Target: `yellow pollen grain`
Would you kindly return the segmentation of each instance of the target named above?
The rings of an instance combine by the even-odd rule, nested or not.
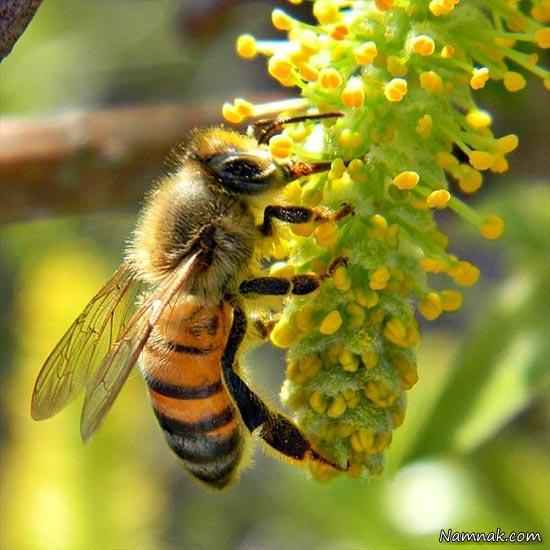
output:
[[[550,49],[550,27],[546,28],[543,28],[536,31],[534,37],[537,44],[540,48],[545,49]]]
[[[289,347],[294,342],[298,335],[298,331],[296,331],[286,320],[280,320],[275,326],[271,332],[270,337],[271,342],[277,347],[284,349]]]
[[[504,224],[503,219],[496,215],[489,215],[484,221],[480,228],[480,232],[483,237],[490,240],[494,240],[500,238],[504,231]]]
[[[492,165],[490,169],[492,172],[500,174],[507,172],[509,169],[509,164],[506,158],[502,155],[495,156],[495,160]]]
[[[431,208],[443,209],[447,206],[451,197],[450,193],[444,189],[440,189],[432,192],[427,198],[427,205]]]
[[[469,287],[475,285],[479,279],[480,273],[479,269],[475,266],[469,262],[465,261],[460,261],[457,265],[452,267],[448,272],[456,283],[462,286]]]
[[[433,120],[430,114],[424,114],[417,122],[416,131],[422,138],[427,139],[431,134],[433,127]]]
[[[336,2],[332,0],[317,0],[313,5],[313,14],[319,22],[323,25],[334,23],[339,19],[339,13],[338,6]]]
[[[497,142],[497,148],[500,153],[504,154],[508,154],[516,150],[519,145],[519,139],[517,135],[513,134],[509,134],[498,139]]]
[[[320,225],[314,230],[314,236],[317,242],[321,247],[326,248],[332,248],[336,244],[338,237],[338,228],[334,222],[328,222]]]
[[[441,304],[443,311],[450,312],[457,311],[462,306],[463,300],[463,296],[461,292],[452,289],[450,290],[444,290],[440,292]]]
[[[311,395],[309,399],[309,404],[312,409],[319,414],[324,414],[327,408],[327,405],[324,399],[322,394],[318,391],[314,391]]]
[[[296,22],[281,9],[275,9],[272,13],[272,23],[275,28],[282,31],[288,31],[292,29],[295,23]]]
[[[338,395],[333,401],[327,411],[327,415],[331,418],[337,418],[343,415],[347,408],[347,404],[344,397],[342,395]]]
[[[391,102],[399,102],[403,100],[407,93],[408,89],[407,81],[401,78],[395,78],[386,84],[384,90],[384,94],[387,100]]]
[[[319,76],[319,71],[315,67],[308,63],[300,63],[298,67],[299,72],[302,77],[307,81],[313,82],[317,80]]]
[[[377,56],[378,52],[376,43],[372,41],[368,41],[355,48],[353,51],[353,53],[355,60],[358,65],[367,65],[372,64],[374,60]]]
[[[287,58],[280,55],[274,55],[269,59],[268,66],[268,70],[269,74],[275,78],[280,81],[284,81],[289,79],[292,75],[292,71],[293,65]]]
[[[344,105],[350,108],[359,108],[363,106],[365,99],[365,91],[363,81],[359,78],[356,77],[349,79],[341,94],[341,99]]]
[[[422,316],[428,320],[434,320],[438,318],[442,313],[442,309],[441,300],[439,294],[435,292],[430,292],[426,294],[418,306],[419,311],[422,315]]]
[[[379,362],[379,355],[375,350],[371,349],[367,349],[361,353],[361,358],[363,363],[367,369],[371,369],[376,367]]]
[[[469,160],[471,165],[476,169],[482,171],[488,170],[494,162],[495,158],[493,154],[485,151],[472,151],[469,155]]]
[[[489,127],[492,123],[492,118],[490,114],[485,111],[478,110],[474,110],[469,112],[466,116],[466,120],[469,126],[475,129],[483,129]]]
[[[477,90],[482,89],[490,78],[489,69],[486,67],[482,67],[480,68],[473,68],[472,75],[470,81],[470,85],[472,89]]]
[[[455,48],[451,45],[447,45],[442,48],[441,53],[441,57],[444,59],[449,59],[454,57],[456,52]]]
[[[329,67],[330,68],[325,68],[320,71],[318,79],[320,84],[323,89],[330,90],[335,89],[341,86],[343,82],[342,76],[340,74],[336,69]]]
[[[244,99],[240,98],[236,98],[234,101],[234,105],[236,109],[243,118],[246,118],[254,115],[254,105],[250,102]]]
[[[348,273],[347,269],[344,267],[338,267],[334,273],[333,278],[334,286],[339,290],[344,292],[348,291],[351,287],[351,280]]]
[[[258,53],[256,39],[252,35],[248,34],[243,34],[238,37],[236,43],[236,50],[238,54],[241,58],[247,59],[251,59],[255,57]]]
[[[224,119],[228,122],[235,124],[239,124],[243,121],[244,117],[234,105],[228,102],[225,102],[222,107],[222,115]]]
[[[438,166],[446,170],[452,169],[458,167],[459,163],[455,156],[448,152],[443,151],[436,154],[436,161]]]
[[[369,282],[369,287],[373,290],[382,290],[386,287],[388,282],[391,277],[391,273],[388,267],[384,265],[379,267],[370,275]]]
[[[289,157],[292,152],[293,148],[293,141],[286,135],[281,134],[272,137],[269,142],[269,149],[273,157],[279,159],[284,159]]]
[[[479,190],[482,185],[483,181],[483,177],[481,173],[473,168],[467,165],[462,165],[461,168],[459,177],[458,184],[461,190],[466,193],[474,193]]]
[[[505,87],[507,91],[514,93],[519,91],[525,88],[526,84],[526,80],[523,75],[517,72],[509,71],[505,73],[503,82]]]
[[[435,50],[435,42],[430,36],[426,35],[420,35],[415,37],[411,40],[410,47],[413,52],[418,54],[422,56],[432,56]]]
[[[394,77],[403,77],[407,75],[408,69],[406,61],[397,56],[389,55],[386,60],[386,67],[389,73]]]
[[[393,183],[398,189],[403,190],[409,190],[415,188],[419,182],[420,178],[419,173],[412,171],[404,171],[399,174],[393,178]]]
[[[393,6],[394,4],[394,0],[374,0],[374,2],[378,10],[382,11],[386,11],[390,10]]]
[[[444,91],[443,81],[439,74],[434,71],[425,71],[420,74],[420,84],[422,88],[430,93],[440,93]]]
[[[333,310],[325,317],[321,323],[319,330],[320,330],[321,334],[327,335],[331,335],[335,333],[339,330],[342,325],[343,321],[339,311]]]
[[[357,301],[360,305],[368,309],[372,308],[377,305],[379,301],[379,297],[376,292],[371,290],[365,291],[361,289],[357,289],[354,293]]]

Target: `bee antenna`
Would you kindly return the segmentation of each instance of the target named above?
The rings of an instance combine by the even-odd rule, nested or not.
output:
[[[290,124],[298,123],[310,120],[319,120],[331,118],[336,118],[344,116],[344,114],[340,112],[330,112],[328,113],[321,113],[310,115],[303,115],[280,119],[266,119],[258,121],[249,127],[247,133],[255,137],[259,144],[267,144],[271,138],[278,133],[280,133],[285,125]]]

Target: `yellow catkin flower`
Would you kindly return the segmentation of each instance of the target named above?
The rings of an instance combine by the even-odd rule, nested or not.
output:
[[[430,93],[442,93],[444,90],[443,82],[440,75],[434,71],[425,71],[420,74],[420,84],[422,88]]]
[[[288,31],[292,29],[295,23],[296,22],[281,9],[275,9],[272,13],[272,23],[275,28],[282,31]]]
[[[504,224],[503,219],[496,215],[489,215],[484,221],[480,228],[480,234],[487,239],[492,240],[500,238],[503,233],[504,229]]]
[[[330,67],[322,69],[319,73],[318,79],[320,84],[323,89],[330,90],[335,89],[341,86],[343,82],[342,76],[340,74],[336,69]]]
[[[517,72],[509,71],[505,73],[503,82],[505,87],[507,91],[512,92],[517,92],[525,88],[526,84],[526,80],[524,76]]]
[[[443,311],[450,312],[457,311],[462,306],[463,300],[463,296],[461,292],[454,290],[444,290],[440,292],[441,304]]]
[[[492,123],[492,118],[490,114],[484,111],[479,110],[475,110],[469,112],[466,116],[466,120],[469,125],[470,126],[475,129],[483,129],[489,127]]]
[[[435,320],[441,315],[442,311],[441,299],[438,293],[434,292],[428,292],[421,301],[418,306],[419,312],[428,320]]]
[[[393,178],[393,183],[398,189],[403,190],[409,190],[414,188],[419,183],[420,177],[418,173],[413,171],[404,171],[399,174]]]
[[[441,209],[446,207],[451,197],[450,193],[447,190],[441,189],[432,192],[426,199],[427,205],[431,208],[436,208]]]
[[[550,49],[550,28],[543,28],[536,31],[534,37],[537,44],[540,48],[545,49]]]
[[[489,69],[486,67],[482,67],[480,68],[474,68],[472,74],[470,81],[470,85],[472,89],[477,90],[482,89],[490,78]]]
[[[245,59],[251,59],[255,57],[258,53],[256,39],[252,35],[248,34],[243,34],[238,37],[236,44],[236,50],[239,56]]]
[[[349,79],[341,94],[341,99],[344,105],[350,108],[359,108],[363,106],[365,99],[365,93],[363,81],[359,78],[356,77]]]
[[[327,335],[331,335],[335,333],[339,330],[342,325],[343,321],[341,315],[338,310],[333,310],[322,321],[319,329],[322,334]]]
[[[388,82],[385,86],[384,90],[384,94],[387,100],[391,102],[399,102],[403,100],[407,93],[408,89],[407,81],[401,78],[395,78]]]
[[[287,136],[283,134],[272,136],[269,142],[269,149],[274,158],[280,159],[284,159],[290,156],[292,152],[293,148],[293,141]]]
[[[426,35],[420,35],[413,38],[410,42],[410,47],[411,51],[422,56],[430,56],[434,54],[435,48],[435,42],[430,36]]]
[[[378,54],[377,46],[375,42],[371,41],[367,41],[362,44],[354,49],[353,52],[356,63],[360,65],[367,65],[372,64],[374,60]]]

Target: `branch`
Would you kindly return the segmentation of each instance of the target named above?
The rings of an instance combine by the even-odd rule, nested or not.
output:
[[[35,14],[43,0],[0,0],[0,62],[10,53],[15,43],[23,33]]]
[[[0,125],[0,224],[48,215],[91,212],[102,209],[111,209],[138,203],[153,180],[167,171],[166,156],[173,148],[184,140],[190,129],[218,122],[220,118],[220,105],[187,106],[174,104],[157,106],[120,108],[87,113],[72,113],[53,118],[31,120],[4,118]]]

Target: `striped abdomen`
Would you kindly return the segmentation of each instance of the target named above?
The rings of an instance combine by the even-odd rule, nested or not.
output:
[[[204,306],[191,296],[180,300],[176,306],[167,308],[155,328],[142,354],[142,370],[148,384],[153,408],[171,449],[183,460],[185,466],[192,475],[213,487],[222,488],[230,482],[240,462],[243,443],[240,423],[237,412],[223,385],[221,378],[221,358],[227,339],[231,317],[230,306],[224,303],[217,306]]]

